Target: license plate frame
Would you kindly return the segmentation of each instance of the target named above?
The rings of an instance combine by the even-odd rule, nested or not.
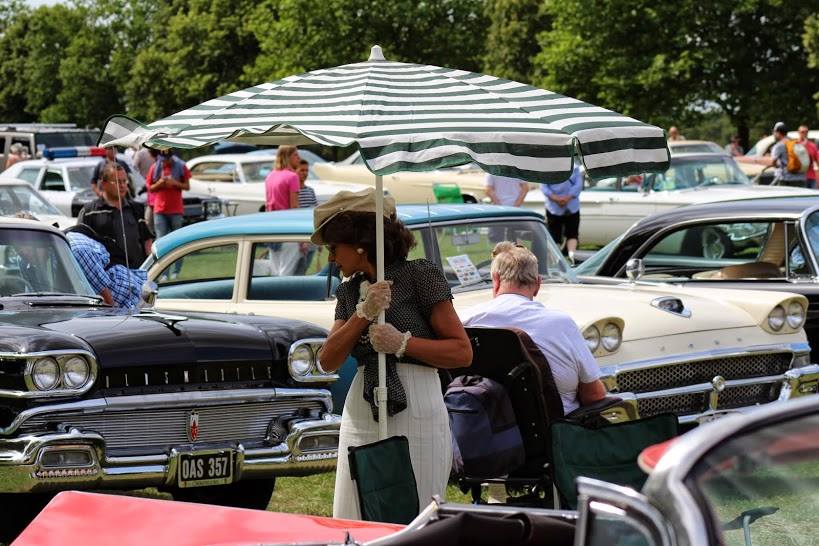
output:
[[[234,450],[230,449],[215,449],[211,450],[193,451],[179,453],[177,463],[177,487],[182,488],[189,488],[231,484],[234,477],[234,463],[235,459]]]

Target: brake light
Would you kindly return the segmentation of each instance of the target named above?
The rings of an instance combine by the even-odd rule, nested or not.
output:
[[[103,157],[107,154],[105,148],[100,147],[80,146],[74,147],[57,147],[44,149],[42,153],[43,157],[49,160],[63,158],[90,157]]]

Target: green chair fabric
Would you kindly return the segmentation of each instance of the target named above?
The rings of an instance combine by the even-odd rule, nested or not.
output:
[[[419,502],[415,478],[410,457],[407,437],[403,436],[394,436],[384,440],[361,446],[349,447],[349,458],[351,477],[355,481],[358,494],[362,518],[368,521],[407,524],[419,514]]]
[[[457,184],[451,183],[433,183],[433,192],[437,203],[463,203],[463,197],[461,193],[460,188]]]
[[[678,422],[676,416],[668,413],[653,417],[595,428],[581,425],[568,421],[557,421],[551,425],[554,482],[560,494],[572,509],[576,508],[577,500],[575,481],[578,476],[594,478],[640,490],[648,477],[638,466],[637,459],[640,452],[648,446],[668,440],[678,434]]]

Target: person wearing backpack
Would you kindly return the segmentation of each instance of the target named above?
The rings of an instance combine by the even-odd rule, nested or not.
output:
[[[787,138],[787,128],[784,122],[777,122],[773,129],[773,135],[777,143],[773,146],[770,158],[764,158],[760,160],[766,165],[774,168],[774,184],[801,187],[807,187],[806,173],[811,162],[808,152],[803,143]]]

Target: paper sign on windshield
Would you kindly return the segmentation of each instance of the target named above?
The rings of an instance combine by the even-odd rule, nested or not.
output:
[[[469,257],[470,256],[464,254],[445,258],[455,273],[461,285],[463,286],[475,283],[481,281],[481,277],[477,269]]]

